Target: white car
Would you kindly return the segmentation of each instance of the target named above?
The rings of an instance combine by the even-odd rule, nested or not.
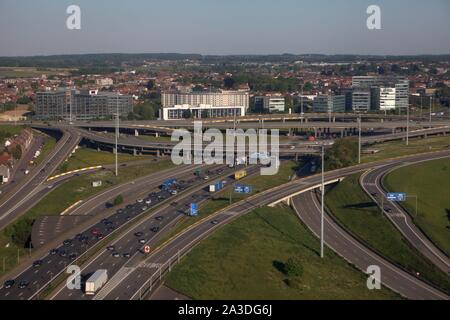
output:
[[[138,198],[137,203],[143,203],[143,199],[139,199]]]
[[[152,200],[151,202],[151,199],[149,199],[144,202],[148,205],[151,204]]]

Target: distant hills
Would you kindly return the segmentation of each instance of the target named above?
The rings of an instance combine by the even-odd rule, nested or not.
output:
[[[339,55],[305,54],[301,55],[293,54],[269,55],[210,55],[190,54],[168,53],[150,53],[134,54],[110,53],[108,54],[88,54],[66,55],[33,56],[23,57],[0,57],[0,67],[29,67],[52,68],[121,68],[124,64],[127,66],[140,66],[144,61],[157,60],[171,60],[175,61],[194,60],[205,63],[248,63],[252,62],[259,63],[267,62],[271,63],[282,62],[286,63],[298,61],[313,62],[326,62],[330,63],[345,62],[354,62],[363,60],[375,62],[378,61],[413,61],[418,60],[426,62],[442,61],[446,61],[450,60],[450,54],[444,55],[391,56],[359,55]]]

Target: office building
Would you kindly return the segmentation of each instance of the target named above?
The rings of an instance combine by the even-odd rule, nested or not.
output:
[[[162,108],[160,117],[164,120],[191,118],[225,117],[244,116],[249,106],[249,96],[248,92],[240,91],[234,91],[218,90],[220,91],[206,92],[163,92],[161,98]]]
[[[409,81],[406,77],[383,76],[355,76],[352,80],[352,86],[353,90],[352,99],[352,110],[359,112],[366,112],[370,110],[383,110],[406,109],[409,104]]]
[[[257,111],[264,112],[272,113],[275,112],[284,113],[285,111],[285,98],[281,95],[267,95],[263,96],[256,96],[255,99],[255,108]]]
[[[313,106],[313,111],[316,112],[323,112],[330,113],[345,112],[345,95],[319,95],[314,99]]]
[[[112,118],[117,112],[117,108],[121,117],[125,117],[131,112],[133,107],[132,102],[132,97],[128,95],[123,95],[111,92],[100,92],[96,90],[72,90],[60,89],[56,91],[38,92],[36,103],[36,118],[41,119],[86,120],[95,119],[107,119]]]

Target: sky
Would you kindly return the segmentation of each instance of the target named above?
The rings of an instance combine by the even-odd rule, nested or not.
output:
[[[230,54],[274,54],[291,53],[402,55],[433,54],[450,54],[450,0],[225,0],[16,0],[0,0],[0,56],[21,56],[92,53],[192,53],[225,55]],[[66,10],[69,5],[78,5],[81,10],[81,30],[69,30],[66,26],[67,15]],[[368,5],[378,5],[381,9],[381,30],[369,30],[365,23],[369,16],[366,12]]]

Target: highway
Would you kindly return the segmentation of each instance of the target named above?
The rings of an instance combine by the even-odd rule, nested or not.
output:
[[[24,213],[23,210],[25,203],[42,191],[43,187],[42,185],[56,168],[68,157],[81,140],[79,132],[69,130],[67,131],[63,131],[63,135],[54,148],[50,153],[39,165],[32,169],[28,176],[21,181],[9,192],[3,195],[2,201],[0,203],[0,230]]]
[[[359,242],[338,225],[327,213],[324,218],[324,232],[325,236],[324,241],[326,245],[360,270],[365,272],[369,266],[375,265],[380,267],[381,273],[381,284],[399,293],[406,298],[422,300],[448,299],[449,297],[443,293],[429,286],[408,273],[403,271],[381,257]],[[317,237],[320,237],[320,204],[316,196],[313,191],[309,191],[298,196],[293,199],[293,206],[298,216]]]
[[[127,272],[122,275],[121,279],[117,279],[111,285],[107,294],[98,298],[111,300],[120,299],[138,299],[150,293],[159,284],[160,272],[168,270],[170,264],[177,260],[179,255],[183,255],[190,251],[196,244],[220,227],[230,222],[241,215],[249,212],[256,208],[274,203],[283,198],[288,198],[316,187],[321,184],[321,175],[308,176],[258,194],[224,209],[211,216],[206,218],[199,223],[185,230],[165,243],[154,251],[145,261],[133,266],[128,266]],[[404,272],[399,268],[377,259],[381,263],[391,270],[394,281],[390,281],[389,275],[383,282],[395,291],[407,298],[414,299],[450,299],[447,295],[432,287],[420,280]],[[393,163],[398,165],[446,157],[450,157],[450,151],[440,152],[410,156],[396,159],[392,159],[377,163],[370,163],[328,172],[325,175],[326,181],[337,179],[372,168],[376,168]],[[361,253],[356,253],[358,258],[362,259]],[[371,251],[366,254],[374,255]]]
[[[89,230],[98,226],[104,237],[112,233],[116,229],[132,220],[133,216],[144,212],[134,210],[130,215],[125,217],[124,219],[120,218],[114,228],[109,230],[97,219],[89,220],[87,228],[84,232],[85,236],[93,239],[81,242],[73,240],[76,236],[73,231],[65,238],[72,239],[69,249],[59,245],[55,253],[44,252],[39,260],[46,262],[38,269],[31,266],[17,274],[14,275],[16,285],[12,288],[8,290],[3,287],[0,290],[0,299],[26,299],[31,297],[48,283],[51,279],[64,270],[66,264],[76,261],[79,257],[100,240],[91,234]],[[140,178],[107,190],[87,200],[80,206],[75,209],[71,214],[86,215],[90,215],[94,216],[100,212],[106,210],[105,203],[112,200],[119,194],[123,194],[124,198],[128,196],[140,196],[147,192],[144,187],[156,188],[160,183],[169,178],[175,176],[192,175],[193,171],[200,166],[181,166],[162,171],[158,173]],[[18,286],[22,280],[29,284],[23,290],[19,290]],[[76,255],[73,258],[69,257],[71,253]],[[161,201],[158,200],[152,204],[155,205]],[[61,256],[61,252],[66,253]]]
[[[410,215],[402,209],[400,205],[394,202],[388,201],[386,197],[386,191],[382,186],[383,179],[388,173],[398,168],[409,164],[390,164],[383,167],[374,169],[367,172],[361,176],[360,183],[363,188],[366,192],[381,209],[383,213],[413,246],[425,256],[439,268],[447,274],[450,274],[450,261],[448,257],[428,239],[414,223]]]
[[[165,153],[170,153],[170,150],[178,143],[169,141],[147,141],[141,138],[133,136],[121,134],[118,140],[118,145],[121,147],[139,152],[143,150],[148,151],[161,151]],[[297,153],[315,153],[319,142],[314,142],[297,140],[293,140],[288,142],[283,141],[279,143],[279,150],[280,154],[294,155]],[[82,129],[78,129],[78,133],[85,138],[91,141],[112,147],[115,145],[115,139],[113,135],[100,132],[90,131]],[[365,145],[395,140],[406,139],[406,131],[404,132],[397,132],[386,134],[363,136],[361,140],[362,144]],[[409,136],[411,138],[450,133],[450,126],[443,127],[420,129],[410,131]],[[332,140],[321,140],[328,144],[332,144]]]
[[[204,186],[206,180],[200,178],[195,181],[186,181],[184,185],[181,183],[180,187],[194,186],[196,187],[180,194],[174,201],[159,208],[144,220],[137,225],[132,227],[118,239],[111,243],[87,264],[82,269],[82,278],[86,279],[98,269],[108,269],[108,275],[111,279],[109,285],[113,284],[116,279],[121,279],[131,269],[127,266],[139,261],[147,255],[142,251],[145,245],[152,247],[177,225],[177,222],[189,212],[189,207],[192,202],[200,204],[211,199],[212,196]],[[218,178],[230,185],[234,180],[230,175],[234,170],[223,166],[215,166],[209,169],[209,183]],[[93,296],[86,296],[83,290],[70,290],[64,286],[53,295],[52,299],[62,300],[71,299],[91,299]],[[256,173],[259,169],[256,165],[247,169],[249,174]],[[158,192],[154,195],[158,197]],[[115,256],[116,252],[120,256]]]

